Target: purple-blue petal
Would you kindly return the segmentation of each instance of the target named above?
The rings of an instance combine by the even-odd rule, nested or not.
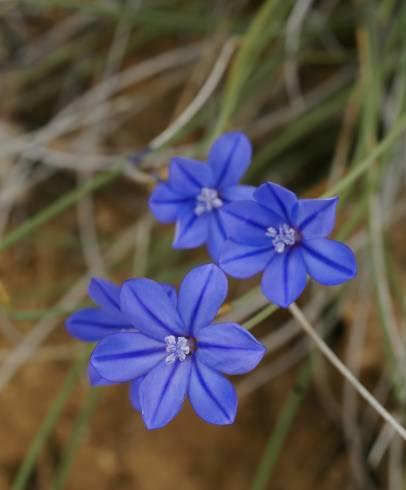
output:
[[[193,197],[200,193],[200,192],[203,187],[212,187],[213,183],[213,179],[211,171],[207,164],[189,158],[177,157],[173,157],[169,170],[169,177],[168,182],[171,188],[182,196],[189,197]]]
[[[261,286],[263,293],[270,301],[281,307],[286,307],[293,302],[299,297],[306,285],[306,270],[300,247],[293,247],[282,253],[275,253],[266,268],[262,277]]]
[[[173,286],[169,284],[164,283],[160,283],[160,284],[165,291],[171,301],[175,307],[176,309],[177,305],[177,295],[176,288]]]
[[[108,335],[124,330],[136,330],[125,317],[123,314],[104,308],[84,308],[71,315],[65,322],[65,326],[70,335],[82,341],[89,342],[94,342],[100,340]]]
[[[174,304],[163,287],[158,283],[149,279],[143,278],[139,278],[126,281],[123,285],[121,293],[121,309],[137,328],[140,332],[157,340],[163,341],[167,335],[183,336],[186,331],[178,314]]]
[[[215,187],[221,189],[237,184],[247,169],[250,164],[252,156],[252,149],[251,144],[247,137],[242,133],[238,132],[228,132],[216,139],[209,152],[208,159],[208,164],[211,169],[214,176],[214,183]]]
[[[210,255],[214,262],[218,262],[220,255],[221,249],[226,239],[226,234],[224,222],[223,217],[221,210],[213,210],[210,214],[207,241],[207,247]]]
[[[263,357],[266,351],[265,347],[253,337],[253,335],[239,325],[231,323],[225,323],[211,325],[200,330],[197,339],[197,350],[196,355],[198,360],[211,368],[227,374],[235,375],[247,373],[256,367]]]
[[[135,333],[126,332],[111,335],[100,341],[94,350],[91,356],[90,362],[100,375],[104,379],[117,383],[130,381],[147,373],[165,357],[166,353],[166,345],[164,341],[160,342],[156,340],[139,333]]]
[[[222,249],[219,264],[222,269],[230,276],[243,279],[250,277],[264,270],[266,266],[271,259],[274,253],[274,248],[271,243],[264,246],[238,244],[230,240],[229,240],[224,243]]]
[[[223,303],[227,294],[228,285],[226,277],[219,267],[210,264],[198,267],[194,269],[186,275],[181,284],[178,299],[178,311],[190,335],[197,335],[200,328],[204,327],[212,323],[220,307]]]
[[[212,424],[221,425],[228,425],[234,422],[237,410],[238,402],[236,391],[233,386],[223,375],[200,362],[195,360],[192,367],[188,392],[189,399],[196,413],[204,420]]]
[[[113,382],[102,377],[99,373],[94,367],[91,363],[89,363],[87,373],[89,382],[92,387],[98,386],[102,386],[114,384]]]
[[[140,388],[141,384],[144,379],[144,377],[139,377],[132,381],[130,385],[130,399],[133,406],[138,412],[141,412],[140,393]]]
[[[110,310],[115,311],[120,311],[120,286],[119,286],[112,282],[104,279],[94,277],[91,280],[88,287],[88,293],[92,300],[98,305]]]
[[[173,247],[179,249],[187,249],[199,247],[206,242],[208,234],[209,222],[209,213],[205,213],[199,216],[195,213],[193,208],[188,208],[183,210],[181,214],[180,214],[176,223],[175,236],[173,244]]]
[[[298,201],[297,197],[294,193],[280,185],[268,181],[257,188],[254,193],[254,199],[261,204],[282,218],[282,222],[290,224],[292,220],[295,206]],[[280,219],[278,223],[282,223]]]
[[[162,223],[172,223],[176,221],[179,215],[184,208],[189,208],[193,206],[195,199],[194,197],[186,197],[180,194],[165,183],[162,183],[157,185],[150,197],[149,202],[149,207],[156,219]]]
[[[307,271],[310,276],[323,285],[338,285],[353,278],[357,272],[357,268],[356,259],[351,249],[343,243],[337,241],[324,238],[308,240],[302,241],[302,253]]]
[[[281,223],[280,217],[276,215],[271,211],[264,207],[254,201],[237,201],[224,206],[221,210],[226,231],[227,237],[235,242],[250,245],[265,245],[271,242],[270,238],[266,234],[267,228],[276,226]]]
[[[304,239],[308,239],[326,237],[330,234],[333,229],[335,224],[336,206],[339,198],[329,198],[327,199],[300,199],[297,204],[295,211],[295,223],[296,227],[300,232]]]
[[[186,393],[189,383],[191,367],[191,360],[187,359],[182,362],[178,361],[168,364],[165,360],[160,363],[146,375],[140,387],[140,401],[142,417],[147,428],[151,430],[163,427],[173,419],[181,409],[185,399]]]
[[[253,195],[256,188],[254,186],[246,185],[235,185],[233,186],[227,187],[222,190],[220,197],[226,202],[230,202],[244,200],[249,200],[253,199]]]

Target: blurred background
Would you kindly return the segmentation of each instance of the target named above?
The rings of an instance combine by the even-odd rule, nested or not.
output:
[[[241,398],[237,421],[232,427],[211,427],[196,417],[188,405],[166,429],[148,433],[130,405],[126,385],[89,389],[85,372],[88,349],[67,335],[63,320],[75,309],[90,304],[85,289],[93,274],[119,281],[138,275],[177,284],[188,269],[208,260],[205,250],[172,251],[173,227],[157,224],[148,211],[147,198],[157,178],[164,178],[171,155],[190,155],[204,160],[211,141],[225,130],[244,130],[254,144],[254,159],[245,183],[258,184],[268,179],[288,186],[303,197],[317,197],[326,192],[339,193],[340,203],[335,236],[355,249],[360,267],[357,279],[341,287],[327,288],[311,283],[298,304],[332,348],[386,408],[405,424],[406,252],[405,248],[406,4],[403,0],[216,0],[0,0],[0,489],[139,490],[262,489],[282,490],[405,489],[404,447],[400,439],[356,394],[313,348],[287,310],[270,311],[258,289],[258,279],[232,282],[224,316],[246,324],[270,349],[259,369],[235,381]]]

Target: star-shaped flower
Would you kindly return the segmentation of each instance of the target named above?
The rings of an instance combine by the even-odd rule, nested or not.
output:
[[[98,343],[89,362],[102,378],[113,383],[131,382],[131,399],[135,408],[140,411],[147,428],[154,429],[166,425],[180,410],[187,395],[197,414],[205,420],[214,424],[229,424],[234,421],[237,407],[237,395],[232,385],[222,374],[241,374],[252,370],[264,356],[265,348],[248,331],[233,323],[213,324],[214,319],[227,294],[227,280],[223,272],[215,265],[206,265],[194,269],[186,276],[181,285],[178,297],[168,295],[165,289],[160,284],[148,279],[135,279],[125,282],[121,291],[121,310],[138,331],[117,333],[107,336]]]
[[[356,276],[356,261],[352,250],[342,243],[326,238],[334,229],[337,198],[323,199],[298,199],[294,193],[279,185],[269,182],[262,185],[254,192],[253,200],[231,203],[223,209],[225,227],[229,240],[224,244],[219,263],[222,269],[231,276],[239,278],[246,278],[263,271],[262,284],[262,291],[268,299],[279,306],[286,307],[298,298],[305,287],[307,274],[323,285],[338,285]]]
[[[151,196],[149,203],[150,208],[157,219],[163,223],[171,223],[176,222],[175,238],[173,244],[174,248],[185,249],[194,248],[207,243],[208,251],[214,261],[218,260],[221,246],[226,238],[222,213],[222,209],[225,204],[238,200],[251,198],[254,188],[250,186],[237,185],[239,181],[251,162],[252,151],[250,142],[243,133],[234,132],[224,134],[215,141],[209,152],[207,164],[189,158],[177,157],[173,158],[169,170],[169,178],[167,182],[158,184]]]

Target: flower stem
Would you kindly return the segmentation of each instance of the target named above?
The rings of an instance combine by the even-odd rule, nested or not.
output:
[[[406,431],[399,423],[371,394],[358,380],[352,373],[341,361],[328,346],[315,330],[305,317],[299,307],[294,303],[289,306],[290,311],[303,329],[312,339],[320,350],[333,365],[347,380],[353,387],[371,406],[386,422],[390,424],[397,433],[406,441]]]

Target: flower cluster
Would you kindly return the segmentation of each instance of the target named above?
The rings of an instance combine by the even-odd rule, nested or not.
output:
[[[192,248],[207,242],[211,256],[227,274],[237,278],[247,278],[263,271],[262,291],[269,300],[282,307],[286,307],[298,298],[306,284],[307,274],[323,285],[337,285],[354,277],[356,273],[356,262],[353,252],[343,244],[327,238],[334,227],[337,198],[323,199],[298,199],[294,193],[279,185],[268,182],[255,189],[248,186],[236,185],[251,162],[251,146],[245,135],[234,132],[227,133],[216,140],[210,150],[207,164],[184,158],[174,158],[170,167],[168,181],[157,186],[150,199],[150,207],[156,218],[165,223],[176,222],[174,248]]]
[[[212,323],[227,294],[227,280],[224,272],[236,278],[247,278],[263,271],[261,290],[269,300],[282,307],[286,307],[298,298],[305,287],[308,275],[323,285],[337,285],[355,277],[356,261],[353,253],[346,245],[328,238],[334,227],[337,199],[298,199],[294,193],[279,185],[268,182],[256,188],[237,184],[251,162],[252,151],[249,140],[241,133],[225,133],[215,141],[209,153],[207,164],[187,158],[175,157],[170,165],[168,182],[158,184],[149,201],[150,208],[157,219],[164,223],[176,223],[174,248],[194,248],[206,243],[211,257],[218,265],[203,265],[186,274],[178,294],[173,287],[144,278],[128,280],[120,287],[102,279],[92,279],[89,288],[89,294],[98,307],[81,309],[67,320],[66,327],[71,335],[84,341],[97,343],[90,360],[88,373],[91,385],[131,382],[130,396],[133,406],[140,412],[147,427],[153,429],[164,426],[178,413],[187,397],[198,415],[212,424],[231,424],[236,416],[237,400],[234,388],[224,375],[243,374],[255,368],[265,354],[265,348],[246,330],[234,323]]]

